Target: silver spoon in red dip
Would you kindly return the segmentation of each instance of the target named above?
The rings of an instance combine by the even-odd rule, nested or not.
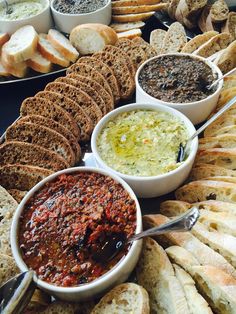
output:
[[[192,207],[188,211],[174,219],[169,222],[157,227],[152,228],[137,234],[128,239],[124,233],[113,233],[109,238],[105,240],[97,250],[93,252],[93,259],[99,263],[103,263],[109,261],[115,257],[125,246],[137,240],[141,239],[145,237],[153,236],[168,233],[173,231],[180,232],[187,231],[191,230],[197,221],[199,217],[199,209],[196,207]]]
[[[179,147],[179,149],[177,157],[177,163],[181,162],[185,160],[189,152],[192,141],[192,140],[205,130],[208,126],[221,116],[221,115],[235,104],[236,104],[236,96],[235,96],[221,109],[215,114],[204,124],[188,139],[186,144],[185,145],[185,146],[181,143]]]

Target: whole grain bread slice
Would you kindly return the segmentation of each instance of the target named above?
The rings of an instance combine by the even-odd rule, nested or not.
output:
[[[46,169],[34,166],[24,165],[18,164],[15,164],[11,165],[5,165],[1,167],[0,168],[0,185],[1,185],[6,189],[18,189],[22,191],[29,190],[33,187],[39,182],[46,177],[52,174],[54,172],[53,171]]]
[[[133,44],[135,44],[135,45],[140,47],[146,54],[148,59],[156,56],[157,54],[156,50],[147,42],[142,38],[141,37],[137,37],[133,39],[132,40]]]
[[[24,165],[29,165],[36,166],[55,171],[58,171],[69,167],[69,163],[62,157],[57,153],[41,146],[29,143],[16,141],[7,141],[0,146],[0,166],[17,163]]]
[[[27,193],[29,191],[23,191],[16,189],[11,189],[7,190],[10,195],[19,203],[21,202],[24,197]]]
[[[221,176],[225,176],[236,177],[236,171],[234,170],[228,169],[224,167],[218,166],[214,164],[207,164],[208,160],[206,157],[206,163],[200,163],[196,164],[194,168],[192,170],[189,178],[191,181],[204,179],[210,177]],[[213,157],[211,160],[209,157],[209,162],[214,160],[214,156],[211,157]],[[217,160],[217,156],[215,159],[216,160]]]
[[[163,44],[162,53],[171,53],[180,52],[184,46],[187,42],[187,37],[184,28],[179,22],[172,23],[165,37]]]
[[[192,53],[196,50],[202,45],[207,42],[207,41],[219,33],[215,31],[209,31],[202,34],[196,36],[192,39],[186,43],[181,52],[188,53]]]
[[[65,127],[78,139],[79,137],[80,131],[73,117],[65,110],[48,99],[37,97],[29,97],[24,100],[21,106],[20,111],[21,116],[32,115],[32,114],[36,115],[40,115],[46,117],[46,118],[50,118],[61,124]]]
[[[106,64],[100,60],[98,60],[92,57],[82,57],[81,59],[80,57],[80,62],[88,64],[101,74],[107,81],[110,86],[113,95],[114,101],[117,104],[119,102],[120,98],[118,84],[116,78],[112,69]]]
[[[156,50],[157,54],[161,54],[162,52],[162,51],[164,40],[166,36],[167,32],[165,30],[161,29],[156,29],[152,31],[150,35],[150,45]]]
[[[20,122],[15,123],[9,127],[6,131],[6,141],[18,141],[23,142],[30,143],[41,146],[52,151],[53,151],[63,157],[72,167],[75,163],[75,155],[68,141],[65,137],[53,130],[49,128],[44,126],[40,126],[34,123],[24,122]]]
[[[79,128],[81,133],[81,141],[85,141],[89,139],[92,132],[93,126],[92,121],[85,111],[74,101],[67,97],[62,94],[61,94],[54,92],[46,91],[42,91],[38,93],[34,96],[37,97],[47,99],[54,103],[55,105],[59,106],[65,110],[72,116]]]

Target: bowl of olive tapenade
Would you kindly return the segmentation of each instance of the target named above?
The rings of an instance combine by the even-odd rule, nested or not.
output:
[[[136,241],[121,248],[117,255],[110,258],[102,259],[101,253],[104,243],[119,236],[129,239],[134,234],[142,231],[142,222],[140,206],[132,189],[120,178],[104,170],[86,167],[78,167],[60,171],[46,178],[29,191],[18,207],[14,217],[11,232],[11,244],[13,255],[19,268],[23,272],[31,269],[35,271],[35,281],[39,287],[48,292],[49,294],[64,300],[77,302],[91,298],[95,298],[106,290],[111,288],[116,284],[126,280],[136,265],[141,251],[142,241]]]
[[[154,104],[161,104],[169,106],[178,110],[185,114],[195,125],[205,120],[216,106],[224,81],[220,81],[216,87],[210,90],[206,87],[222,75],[220,69],[213,63],[201,57],[189,54],[178,53],[161,55],[150,59],[140,66],[136,74],[136,103],[148,102]]]
[[[61,31],[66,33],[70,33],[72,29],[78,25],[88,23],[99,23],[109,25],[111,20],[111,10],[112,12],[111,4],[111,0],[52,0],[51,4],[51,8],[54,21],[57,28]]]

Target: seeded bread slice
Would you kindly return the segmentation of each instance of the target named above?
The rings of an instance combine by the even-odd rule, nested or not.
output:
[[[122,23],[114,23],[110,24],[110,27],[114,29],[117,33],[127,31],[134,29],[141,28],[145,25],[145,23],[141,21],[136,21],[138,22]],[[115,3],[114,1],[114,4],[118,4],[116,3],[120,1],[116,1]],[[157,0],[153,0],[155,1]]]
[[[10,195],[19,203],[21,202],[24,197],[27,193],[27,191],[23,191],[16,189],[11,189],[7,190]]]
[[[205,43],[210,39],[219,33],[215,31],[208,31],[203,34],[195,36],[195,37],[186,43],[181,52],[188,53],[192,53]]]
[[[208,159],[210,163],[211,161],[215,162],[217,161],[217,157],[218,156],[214,157],[212,153],[211,157],[212,156],[213,158],[211,159],[209,156],[209,160],[206,156],[205,161],[207,163],[202,163],[196,164],[196,165],[192,170],[190,174],[190,180],[194,181],[195,180],[199,180],[204,179],[209,177],[222,176],[227,176],[236,177],[236,171],[215,165],[216,164],[208,164],[207,165]]]
[[[226,33],[230,34],[230,35],[233,41],[234,40],[236,39],[236,12],[230,12],[228,15],[228,17],[225,24],[224,24],[222,28],[222,32],[226,32]]]
[[[236,149],[234,148],[213,148],[211,149],[204,150],[198,152],[197,157],[195,163],[197,164],[201,163],[205,163],[214,165],[226,168],[226,169],[235,170],[236,168]]]
[[[36,185],[40,181],[53,173],[54,172],[47,169],[46,169],[34,166],[15,164],[11,165],[5,165],[1,167],[0,168],[0,185],[1,185],[6,189],[18,189],[22,191],[29,190]]]
[[[78,139],[79,137],[80,131],[75,121],[71,115],[65,110],[48,99],[36,97],[29,97],[24,100],[21,106],[20,111],[21,116],[32,115],[32,114],[36,115],[40,115],[54,120],[61,124],[65,127]]]
[[[135,44],[135,45],[140,47],[146,54],[148,59],[153,57],[157,55],[157,53],[155,49],[148,43],[142,38],[141,37],[137,37],[133,39],[132,40],[133,44]]]
[[[40,128],[37,124],[26,122],[22,122],[18,121],[20,122],[15,123],[9,127],[6,131],[6,141],[18,141],[23,142],[30,143],[41,146],[54,152],[62,156],[72,167],[75,163],[75,155],[68,141],[65,137],[60,134],[49,128],[44,126],[40,126]]]
[[[82,108],[74,101],[67,97],[62,94],[46,91],[41,91],[35,95],[35,97],[42,98],[49,100],[55,104],[65,110],[72,116],[80,130],[81,134],[81,141],[85,141],[89,139],[90,135],[92,132],[93,126],[92,121],[90,118]]]
[[[156,50],[157,54],[161,54],[164,42],[165,37],[167,33],[165,30],[161,29],[156,29],[152,31],[150,35],[150,45]]]
[[[102,75],[107,81],[111,89],[113,95],[114,101],[117,104],[119,102],[120,98],[118,84],[116,78],[112,69],[106,64],[100,60],[90,57],[82,57],[81,59],[80,57],[80,62],[90,65],[92,67]]]
[[[187,39],[186,34],[184,28],[179,22],[172,23],[167,33],[163,43],[162,53],[171,53],[180,52],[184,46],[187,42]]]
[[[29,165],[36,166],[55,171],[58,171],[69,167],[68,162],[58,154],[46,148],[33,144],[24,142],[14,141],[7,141],[0,146],[0,166],[17,163],[24,165]]]

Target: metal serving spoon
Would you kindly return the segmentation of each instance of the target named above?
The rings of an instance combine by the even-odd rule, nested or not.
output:
[[[192,140],[205,130],[206,128],[218,118],[226,111],[236,103],[236,96],[235,96],[221,109],[215,114],[204,124],[188,139],[186,144],[184,147],[181,142],[181,144],[180,144],[177,158],[177,162],[182,162],[186,158],[191,146]]]
[[[221,81],[221,80],[230,75],[234,72],[236,71],[236,68],[233,69],[222,76],[215,81],[211,84],[206,86],[206,89],[210,90],[211,89]]]
[[[7,0],[4,0],[5,5],[6,9],[6,14],[8,15],[12,13],[13,12],[12,8],[9,8],[9,5]]]
[[[109,261],[115,257],[126,245],[142,238],[157,235],[168,233],[173,231],[177,232],[190,231],[194,225],[197,221],[199,217],[199,210],[197,207],[193,207],[183,214],[172,220],[160,226],[152,228],[140,233],[136,234],[128,239],[126,237],[124,233],[117,233],[113,236],[106,240],[99,249],[99,250],[93,253],[93,259],[100,263],[103,263]]]

